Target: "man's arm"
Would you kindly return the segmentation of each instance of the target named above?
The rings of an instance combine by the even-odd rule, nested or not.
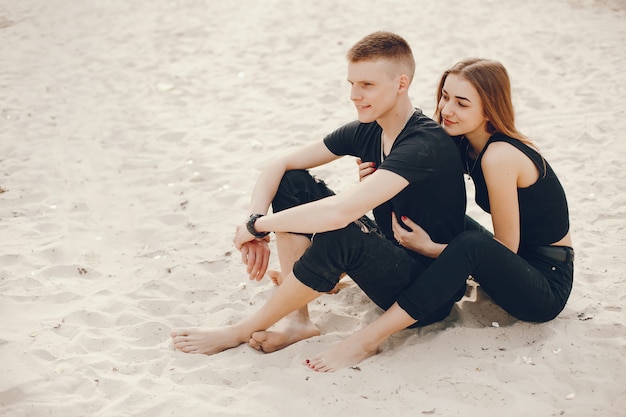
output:
[[[259,218],[255,224],[255,229],[259,232],[266,231],[312,233],[339,229],[357,219],[377,206],[387,201],[397,194],[408,185],[408,181],[399,175],[383,169],[379,169],[367,177],[366,181],[359,182],[355,187],[342,193],[309,203],[301,205],[273,214]],[[247,232],[246,227],[239,227],[235,239],[235,245],[239,248],[246,242],[255,238]]]
[[[271,203],[274,198],[281,180],[286,171],[297,169],[309,169],[333,161],[339,157],[328,150],[324,143],[321,141],[304,147],[277,159],[266,165],[256,183],[252,194],[250,206],[250,214],[266,214]],[[241,244],[235,244],[241,253],[242,261],[247,267],[247,271],[251,280],[259,280],[263,278],[269,264],[270,252],[268,244],[269,239],[249,239]],[[240,230],[244,226],[239,226],[236,233],[236,237]]]
[[[250,213],[266,214],[275,195],[283,175],[289,170],[308,169],[323,165],[341,157],[332,153],[321,140],[320,141],[303,147],[279,158],[266,165],[259,177],[252,193],[250,208]]]

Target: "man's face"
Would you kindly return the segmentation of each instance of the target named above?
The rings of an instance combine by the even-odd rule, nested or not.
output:
[[[359,121],[363,123],[369,123],[382,118],[395,106],[398,95],[399,81],[400,76],[395,65],[391,61],[381,59],[373,61],[348,62],[348,81],[351,85],[351,91],[350,98],[356,106]]]

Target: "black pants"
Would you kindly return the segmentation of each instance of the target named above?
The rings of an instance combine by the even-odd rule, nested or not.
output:
[[[374,221],[365,216],[342,229],[311,235],[311,245],[294,265],[293,272],[296,278],[309,287],[320,292],[327,292],[333,289],[344,272],[350,276],[368,296],[372,301],[385,310],[392,306],[400,294],[412,286],[432,261],[416,255],[384,237],[378,230]],[[272,205],[275,212],[330,196],[334,194],[323,182],[315,179],[306,171],[289,171],[284,176]],[[417,325],[423,326],[444,319],[450,312],[453,306],[465,293],[465,289],[457,287],[457,291],[422,317]]]
[[[420,277],[417,281],[399,296],[398,302],[401,307],[414,318],[418,320],[426,318],[460,288],[465,288],[467,276],[471,275],[494,301],[512,316],[525,321],[536,322],[544,322],[555,318],[564,308],[572,288],[574,251],[568,247],[541,247],[521,249],[518,254],[514,253],[487,234],[479,231],[469,230],[456,237]]]

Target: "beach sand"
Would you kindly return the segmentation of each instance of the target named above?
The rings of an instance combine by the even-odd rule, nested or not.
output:
[[[626,3],[620,0],[383,2],[367,0],[358,3],[324,0],[314,2],[169,0],[85,2],[54,0],[4,0],[0,8],[0,417],[310,416],[626,416],[625,269],[626,180],[624,173],[626,117]],[[250,283],[232,241],[235,226],[244,220],[252,186],[263,164],[285,151],[320,138],[357,116],[349,100],[345,53],[354,42],[375,30],[389,30],[404,36],[414,48],[418,70],[411,89],[411,100],[427,114],[433,113],[436,84],[442,71],[464,57],[479,56],[500,60],[510,71],[520,129],[535,140],[559,176],[568,195],[576,254],[575,285],[568,305],[556,320],[539,325],[514,320],[477,290],[457,306],[446,321],[418,330],[403,330],[383,345],[381,353],[354,367],[331,374],[314,373],[300,362],[329,347],[382,314],[354,284],[311,304],[311,315],[323,334],[272,354],[262,354],[245,345],[211,356],[185,354],[174,350],[168,334],[173,328],[230,324],[255,311],[275,289],[270,279]],[[359,181],[352,157],[314,171],[339,193]],[[470,190],[469,213],[488,222],[473,203]]]

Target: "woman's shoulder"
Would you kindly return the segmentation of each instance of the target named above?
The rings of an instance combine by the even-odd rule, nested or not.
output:
[[[521,141],[517,139],[510,137],[501,133],[494,133],[489,139],[487,143],[483,152],[484,156],[491,155],[496,155],[501,157],[509,154],[513,155],[519,153],[520,145],[523,145]]]
[[[505,166],[525,155],[524,153],[507,141],[489,141],[482,154],[482,161],[481,163],[483,166],[488,165]]]
[[[493,134],[489,140],[488,145],[498,143],[507,143],[515,148],[520,150],[525,153],[528,153],[528,151],[539,154],[539,152],[533,141],[526,138],[522,139],[514,137],[509,136],[502,133],[498,132]]]
[[[534,160],[538,156],[540,157],[538,150],[523,141],[523,140],[506,135],[498,132],[492,135],[485,148],[489,148],[491,154],[498,153],[505,153],[517,154],[521,153],[529,157]]]
[[[543,176],[546,169],[547,163],[538,151],[519,139],[514,138],[501,134],[497,134],[492,136],[484,153],[482,166],[488,170],[493,170],[497,171],[504,170],[515,170],[521,175],[528,175],[534,177],[535,169],[539,170],[539,175]]]
[[[496,133],[489,139],[482,156],[482,160],[481,164],[484,166],[490,166],[502,168],[507,166],[511,167],[515,165],[522,164],[530,158],[534,163],[535,159],[530,147],[526,145],[520,140],[500,133]]]

